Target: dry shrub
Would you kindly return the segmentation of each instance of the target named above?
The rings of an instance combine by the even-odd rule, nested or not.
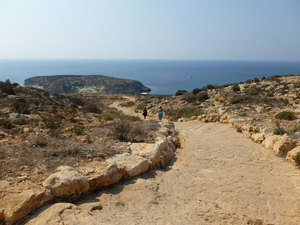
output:
[[[101,112],[101,111],[98,107],[98,106],[93,103],[89,103],[85,105],[84,104],[83,110],[85,110],[87,112],[95,113],[100,114]]]
[[[276,119],[285,120],[294,120],[296,117],[294,112],[288,111],[284,111],[279,113],[275,116]]]
[[[132,142],[144,142],[147,136],[144,130],[140,124],[132,122],[133,121],[124,120],[120,120],[113,123],[113,134],[117,139],[121,141]]]
[[[239,85],[233,85],[232,88],[233,91],[236,92],[240,91],[240,89]]]
[[[29,107],[29,103],[27,103],[25,99],[21,98],[19,99],[17,99],[13,101],[13,107],[18,113],[23,114],[30,114]]]
[[[13,87],[8,79],[6,82],[0,82],[0,89],[2,93],[5,93],[9,95],[13,95],[15,94],[13,88]]]
[[[200,102],[202,102],[208,99],[209,99],[208,93],[206,92],[201,92],[197,94],[197,100]]]
[[[187,94],[183,96],[183,100],[184,100],[189,103],[191,103],[196,102],[197,98],[194,94],[190,93]]]
[[[185,90],[177,90],[177,93],[176,91],[175,96],[178,96],[186,94],[188,92]]]

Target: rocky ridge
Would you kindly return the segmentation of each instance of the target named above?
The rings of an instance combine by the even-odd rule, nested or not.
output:
[[[40,76],[29,78],[24,81],[24,87],[33,87],[43,89],[52,93],[80,93],[84,92],[95,93],[105,93],[112,94],[110,93],[119,94],[134,94],[144,92],[149,92],[152,90],[145,86],[139,81],[117,78],[107,76],[99,75],[57,75],[53,76]]]

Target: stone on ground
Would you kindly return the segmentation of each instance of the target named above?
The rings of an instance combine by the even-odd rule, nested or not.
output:
[[[50,191],[44,188],[39,185],[26,181],[22,182],[18,184],[13,184],[4,180],[3,182],[0,182],[0,192],[4,194],[2,194],[2,198],[0,204],[0,208],[4,209],[4,220],[8,225],[13,223],[29,214],[34,209],[38,208],[47,202],[52,198]],[[3,216],[3,212],[0,212],[0,217]]]
[[[87,178],[82,175],[78,170],[72,167],[68,166],[60,166],[57,170],[59,171],[51,175],[43,182],[43,186],[51,190],[52,194],[56,197],[69,198],[75,198],[88,191],[89,189],[89,184]]]
[[[111,158],[106,161],[108,162],[117,164],[119,168],[124,168],[127,176],[129,177],[133,177],[145,172],[149,169],[149,163],[147,159],[138,155],[134,155],[127,153],[123,153],[125,154],[118,154]]]

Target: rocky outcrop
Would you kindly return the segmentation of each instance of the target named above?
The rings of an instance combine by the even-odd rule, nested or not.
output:
[[[274,151],[276,155],[281,156],[285,155],[286,153],[296,147],[296,141],[290,138],[286,135],[286,134],[278,138],[278,140],[273,146],[273,151]]]
[[[300,146],[297,147],[293,149],[287,153],[286,160],[287,160],[291,162],[296,165],[298,165],[299,161],[298,163],[295,159],[296,156],[300,154]]]
[[[67,166],[62,166],[57,169],[57,172],[51,175],[43,182],[43,186],[48,189],[52,191],[51,192],[55,197],[70,198],[75,198],[88,191],[89,189],[89,184],[86,177],[83,176],[77,169]]]
[[[89,190],[92,191],[100,187],[102,187],[117,183],[121,180],[125,173],[124,169],[122,168],[118,168],[116,164],[112,164],[106,162],[102,163],[97,163],[97,165],[90,165],[86,168],[85,169],[81,168],[81,170],[83,170],[87,169],[88,171],[84,172],[88,180],[89,186]]]
[[[79,92],[102,93],[110,93],[119,94],[117,93],[126,94],[134,94],[144,92],[149,92],[152,90],[145,86],[139,81],[123,79],[111,77],[100,75],[59,75],[55,76],[40,76],[29,78],[24,81],[24,86],[29,87],[33,87],[43,89],[48,91],[52,93],[75,93]]]
[[[0,208],[2,208],[2,216],[4,211],[4,219],[7,224],[12,224],[25,216],[33,210],[40,207],[44,204],[50,201],[52,198],[50,191],[44,188],[39,185],[29,182],[25,181],[17,184],[14,184],[10,182],[4,181],[0,181],[0,192],[2,196],[0,203]]]
[[[123,154],[118,154],[111,158],[106,161],[108,162],[117,164],[119,168],[124,168],[125,172],[125,175],[129,177],[133,177],[145,172],[149,169],[149,163],[147,159],[138,155],[128,154],[130,153],[125,153]]]

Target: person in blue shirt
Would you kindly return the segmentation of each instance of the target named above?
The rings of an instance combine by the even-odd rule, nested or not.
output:
[[[158,114],[159,121],[160,120],[162,120],[164,113],[164,112],[161,106],[160,105],[160,110]]]

